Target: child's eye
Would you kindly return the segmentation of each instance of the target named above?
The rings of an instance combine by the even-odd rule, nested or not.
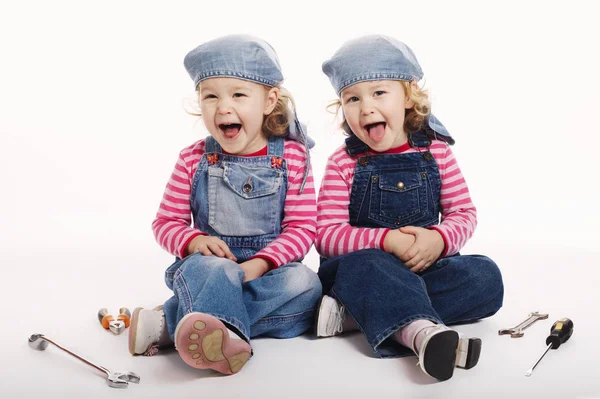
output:
[[[213,94],[208,94],[204,96],[203,99],[213,99],[217,97]]]
[[[234,93],[233,97],[239,98],[240,97],[245,97],[247,96],[243,93]]]
[[[375,95],[378,96],[385,94],[385,91],[379,90],[375,92]]]
[[[352,97],[347,98],[346,102],[349,103],[358,101],[360,99],[356,96],[352,96]]]

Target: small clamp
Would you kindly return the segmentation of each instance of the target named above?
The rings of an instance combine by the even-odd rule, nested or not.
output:
[[[119,308],[119,314],[116,321],[113,316],[109,314],[106,308],[103,308],[98,311],[98,318],[100,322],[104,329],[110,330],[113,334],[117,335],[121,334],[124,330],[130,326],[131,312],[125,307]]]

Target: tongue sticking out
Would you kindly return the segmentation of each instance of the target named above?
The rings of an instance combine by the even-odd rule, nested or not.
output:
[[[231,125],[224,125],[222,126],[222,130],[224,134],[227,138],[231,138],[236,136],[239,133],[241,126],[237,124],[233,124]]]
[[[385,134],[385,123],[377,123],[372,125],[368,126],[368,130],[369,136],[372,140],[378,142],[382,140]]]

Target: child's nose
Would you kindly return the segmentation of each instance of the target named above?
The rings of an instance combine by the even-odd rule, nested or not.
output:
[[[363,101],[361,104],[361,113],[364,115],[368,115],[373,113],[374,112],[374,108],[372,103],[368,101]]]
[[[227,100],[229,99],[223,99],[218,102],[217,108],[217,112],[220,114],[228,114],[232,112],[232,110],[231,103]]]

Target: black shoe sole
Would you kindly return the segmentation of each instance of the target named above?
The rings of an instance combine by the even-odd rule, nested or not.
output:
[[[434,335],[427,343],[423,359],[423,367],[427,374],[441,381],[447,380],[451,378],[455,369],[456,353],[459,341],[459,334],[455,331],[451,330],[447,330]]]
[[[470,369],[477,365],[480,356],[482,343],[481,339],[477,338],[470,338],[469,340],[467,356],[465,366],[461,368]]]

